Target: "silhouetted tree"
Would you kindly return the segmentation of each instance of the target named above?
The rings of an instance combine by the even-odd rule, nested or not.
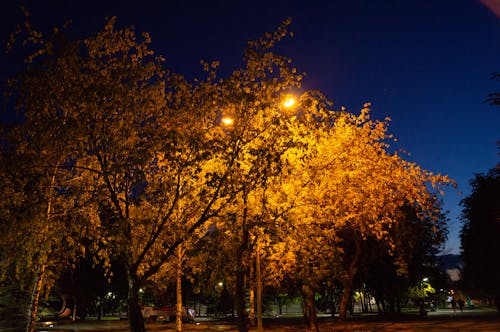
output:
[[[472,295],[484,297],[494,297],[500,314],[500,266],[498,262],[500,258],[500,164],[495,168],[491,169],[485,174],[476,174],[475,178],[471,181],[472,193],[460,202],[463,207],[462,216],[463,224],[461,232],[461,254],[464,265],[463,275],[464,285]]]

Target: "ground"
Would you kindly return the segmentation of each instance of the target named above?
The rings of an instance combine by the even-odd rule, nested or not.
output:
[[[432,312],[426,317],[419,317],[415,315],[406,315],[401,317],[391,318],[379,316],[361,316],[353,317],[346,322],[340,322],[339,320],[325,317],[319,319],[319,331],[352,332],[394,332],[398,331],[413,332],[496,332],[500,331],[500,318],[495,311],[474,310],[454,313],[450,310],[440,310],[436,312]],[[120,320],[95,321],[89,320],[74,323],[56,324],[52,326],[40,326],[39,331],[46,331],[71,332],[75,331],[86,332],[108,331],[119,332],[128,331],[127,321]],[[282,332],[307,331],[306,327],[300,318],[285,317],[287,318],[270,318],[264,320],[264,331]],[[237,331],[236,325],[225,321],[207,319],[200,316],[195,323],[183,323],[183,331]],[[151,323],[147,325],[147,331],[164,332],[175,332],[175,323]],[[249,330],[256,331],[256,327]]]

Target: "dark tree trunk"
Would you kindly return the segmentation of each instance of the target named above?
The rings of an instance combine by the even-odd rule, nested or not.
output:
[[[182,332],[182,314],[183,310],[182,291],[182,265],[183,255],[182,248],[180,245],[177,249],[178,255],[177,259],[176,280],[176,332]]]
[[[347,308],[352,292],[353,285],[356,274],[358,269],[358,265],[361,257],[361,248],[360,239],[355,239],[355,251],[348,268],[348,274],[347,279],[345,279],[343,284],[344,288],[340,304],[339,313],[339,318],[344,321],[347,319]]]
[[[239,332],[248,332],[249,326],[249,321],[248,314],[246,311],[246,305],[245,292],[246,290],[245,279],[247,271],[245,259],[249,248],[249,231],[247,228],[247,214],[248,210],[247,205],[247,193],[245,192],[243,196],[244,209],[243,210],[241,230],[241,243],[239,249],[236,254],[236,261],[238,265],[236,268],[235,279],[236,288],[235,290],[237,319]]]
[[[240,267],[236,273],[236,277],[235,281],[236,285],[236,293],[235,291],[236,299],[236,307],[238,326],[238,332],[248,332],[248,319],[245,306],[246,306],[245,295],[245,271]]]
[[[353,283],[351,278],[344,283],[344,288],[340,303],[339,312],[339,318],[344,321],[347,319],[347,309],[349,301],[352,291],[352,285]]]
[[[307,302],[307,298],[306,294],[302,291],[302,307],[303,317],[304,323],[308,324],[309,319],[308,318],[308,311]]]
[[[308,291],[307,295],[306,296],[306,302],[308,314],[308,329],[312,331],[319,331],[319,329],[317,321],[317,316],[315,304],[314,293],[313,291]]]
[[[140,285],[139,280],[134,272],[128,271],[128,312],[129,328],[131,332],[145,332],[145,326],[139,302],[139,289]]]

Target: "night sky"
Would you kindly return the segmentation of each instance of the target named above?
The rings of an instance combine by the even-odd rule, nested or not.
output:
[[[496,141],[500,140],[500,107],[493,107],[484,102],[489,92],[500,91],[500,82],[489,79],[494,72],[500,72],[500,0],[408,0],[252,1],[55,1],[2,1],[0,17],[0,41],[3,48],[9,34],[23,18],[17,6],[23,2],[32,15],[32,23],[43,30],[61,24],[69,18],[73,21],[70,31],[76,35],[88,35],[103,27],[105,16],[118,16],[118,26],[134,25],[137,32],[148,31],[153,39],[152,49],[166,57],[167,68],[190,77],[201,76],[199,60],[220,60],[222,73],[227,73],[239,67],[247,39],[256,39],[265,32],[272,32],[287,16],[292,18],[291,30],[296,35],[280,44],[279,51],[292,58],[299,71],[307,73],[303,89],[320,89],[339,109],[341,105],[356,113],[365,102],[372,102],[374,118],[392,118],[390,130],[398,140],[392,149],[404,149],[412,154],[406,157],[431,171],[447,174],[458,182],[458,190],[448,189],[444,199],[444,209],[449,211],[449,238],[444,251],[458,254],[460,249],[458,236],[461,225],[459,201],[470,192],[469,181],[475,174],[493,168],[499,160]],[[20,51],[1,55],[0,61],[2,88],[6,78],[21,68]]]

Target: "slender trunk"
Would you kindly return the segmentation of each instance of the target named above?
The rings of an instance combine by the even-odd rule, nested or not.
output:
[[[336,312],[335,299],[333,295],[333,293],[330,294],[331,299],[330,304],[331,312],[331,316],[332,318],[335,317]]]
[[[376,296],[375,299],[376,306],[377,308],[377,312],[380,313],[384,313],[385,315],[385,310],[383,308],[383,301],[382,303],[379,296]]]
[[[236,279],[235,277],[236,287],[236,293],[235,291],[236,299],[236,306],[238,326],[238,332],[248,332],[247,319],[247,315],[245,305],[246,304],[245,297],[245,271],[240,267],[236,273]]]
[[[245,261],[245,257],[248,252],[249,246],[249,233],[246,222],[248,209],[247,206],[247,194],[246,191],[243,195],[244,210],[243,208],[241,231],[241,243],[236,255],[236,261],[238,265],[236,268],[235,282],[236,286],[235,294],[236,298],[236,308],[238,319],[238,332],[247,332],[249,327],[248,324],[248,313],[246,312],[246,308],[245,289],[246,291],[245,279],[247,271]]]
[[[339,317],[342,321],[347,319],[347,310],[348,304],[352,291],[352,286],[353,282],[351,277],[349,276],[348,281],[347,279],[344,283],[344,288],[341,299],[340,303],[339,312]]]
[[[303,319],[306,324],[308,323],[308,314],[307,299],[306,295],[302,290],[302,305]]]
[[[261,276],[260,255],[260,246],[258,241],[257,239],[256,261],[256,278],[257,278],[256,282],[257,292],[257,330],[258,332],[262,332],[263,330],[262,313],[262,283]]]
[[[143,317],[141,311],[139,301],[139,288],[140,286],[138,277],[132,271],[128,271],[128,312],[129,328],[131,332],[145,332],[145,326]]]
[[[255,305],[255,291],[254,289],[256,284],[254,278],[254,268],[253,264],[250,265],[249,278],[250,285],[249,290],[249,321],[252,326],[256,326]]]
[[[97,319],[99,320],[103,319],[101,318],[104,317],[104,308],[102,303],[100,303],[99,306],[98,311],[98,315]]]
[[[308,289],[306,295],[306,304],[308,315],[308,329],[311,331],[319,331],[319,329],[317,321],[317,316],[315,304],[314,293],[315,292],[310,289]]]
[[[366,313],[368,312],[368,307],[367,298],[366,298],[367,296],[365,291],[364,289],[361,293],[361,297],[363,309],[363,312]]]
[[[48,256],[47,252],[50,252],[50,249],[47,249],[47,235],[49,231],[49,224],[52,213],[52,206],[51,191],[54,188],[57,169],[59,165],[59,160],[56,165],[53,173],[50,178],[50,182],[46,212],[45,217],[45,226],[41,233],[43,236],[40,243],[40,249],[39,253],[42,257],[38,267],[38,269],[31,296],[29,308],[27,315],[27,323],[25,331],[28,332],[33,332],[35,329],[36,318],[38,311],[38,304],[44,280]]]
[[[255,326],[256,319],[255,310],[255,292],[252,286],[249,289],[249,321],[252,326]]]
[[[178,253],[177,257],[176,280],[176,332],[182,332],[182,314],[183,310],[182,291],[182,267],[183,253],[182,246],[177,247],[177,253]]]
[[[38,304],[42,288],[43,282],[45,275],[45,271],[46,265],[42,263],[39,267],[33,287],[31,295],[30,304],[29,309],[27,313],[27,323],[25,331],[27,332],[31,332],[35,331],[35,326],[38,309]]]
[[[398,279],[396,277],[395,282],[394,290],[395,288],[395,294],[393,298],[392,296],[393,302],[393,308],[395,308],[395,313],[400,314],[401,312],[401,305],[399,295],[400,294],[399,291]]]
[[[361,246],[360,239],[354,239],[355,245],[355,252],[351,260],[350,264],[348,268],[348,274],[347,279],[345,279],[343,284],[344,288],[340,304],[339,311],[339,318],[344,321],[347,319],[347,308],[352,292],[353,284],[358,268],[358,264],[360,260],[361,256]]]
[[[76,317],[77,305],[76,300],[73,305],[72,320],[74,322],[76,321]]]

